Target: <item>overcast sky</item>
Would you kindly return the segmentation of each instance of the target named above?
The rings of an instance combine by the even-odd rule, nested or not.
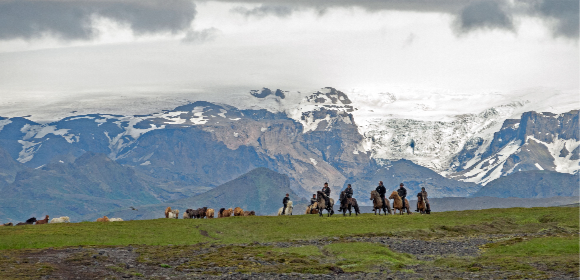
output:
[[[0,0],[0,113],[18,114],[22,110],[53,102],[97,99],[101,97],[144,96],[152,100],[188,98],[188,93],[197,93],[196,98],[223,96],[262,87],[306,91],[328,86],[363,95],[389,92],[400,95],[411,94],[420,98],[443,93],[457,95],[499,94],[506,100],[527,91],[563,94],[577,101],[579,85],[578,0],[482,1],[450,0],[309,0],[238,1],[140,0],[70,0]]]

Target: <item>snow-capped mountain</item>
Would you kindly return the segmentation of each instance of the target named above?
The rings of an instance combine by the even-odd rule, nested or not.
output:
[[[578,172],[580,168],[580,141],[578,124],[579,120],[579,110],[574,110],[563,114],[528,112],[524,113],[520,119],[509,119],[504,122],[502,128],[493,134],[493,139],[487,144],[483,139],[467,144],[461,152],[457,154],[452,163],[452,169],[456,172],[449,174],[449,177],[460,180],[485,184],[498,178],[518,171],[537,170],[547,170],[573,174]]]

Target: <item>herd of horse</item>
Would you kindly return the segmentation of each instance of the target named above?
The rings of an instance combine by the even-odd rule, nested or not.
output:
[[[215,214],[215,210],[211,208],[205,207],[195,209],[187,209],[183,215],[183,219],[193,219],[214,218]],[[218,212],[218,218],[223,218],[232,216],[254,216],[256,215],[255,211],[244,211],[241,207],[237,207],[233,209],[221,208]],[[170,206],[165,209],[165,218],[171,218],[178,219],[180,211],[176,209],[172,210]]]
[[[370,194],[370,198],[373,202],[373,210],[375,214],[381,215],[381,209],[385,215],[392,214],[398,210],[401,215],[405,213],[412,214],[409,206],[409,202],[405,197],[405,207],[403,207],[403,202],[397,191],[393,191],[388,198],[383,200],[377,191],[373,190]],[[316,197],[316,202],[306,208],[306,214],[318,214],[323,217],[323,211],[327,210],[327,217],[334,214],[333,206],[335,200],[331,198],[326,199],[322,192],[318,191]],[[350,217],[353,209],[356,215],[361,213],[356,199],[347,197],[343,190],[340,195],[340,206],[339,210],[345,217],[347,210]],[[195,209],[187,209],[183,215],[183,219],[193,219],[214,218],[215,213],[214,209],[206,207]],[[218,218],[222,218],[234,216],[256,216],[256,211],[245,211],[239,207],[232,209],[221,208],[218,212]],[[48,215],[42,220],[38,220],[34,217],[20,223],[15,224],[18,226],[22,225],[45,224],[49,223],[49,217]],[[164,213],[166,218],[170,218],[179,219],[179,209],[172,210],[171,207],[167,207]],[[285,209],[280,208],[277,215],[292,215],[293,206],[292,201],[289,201]],[[417,211],[422,214],[426,213],[426,203],[422,196],[418,196]],[[50,223],[63,223],[70,222],[70,218],[65,216],[51,219]],[[120,218],[110,218],[104,216],[95,220],[98,222],[107,222],[124,221]],[[13,223],[0,224],[0,226],[13,226]],[[393,200],[393,207],[391,207],[389,199]]]

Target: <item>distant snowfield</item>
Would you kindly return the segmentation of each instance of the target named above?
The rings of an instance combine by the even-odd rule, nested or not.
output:
[[[59,120],[66,117],[93,113],[131,115],[143,115],[156,113],[195,101],[206,101],[230,105],[242,109],[266,109],[270,111],[280,111],[298,115],[305,111],[310,111],[315,108],[313,104],[305,104],[303,98],[321,89],[288,92],[284,100],[274,96],[261,99],[255,98],[248,93],[252,89],[229,88],[225,89],[195,89],[166,92],[160,91],[147,91],[131,89],[121,93],[79,92],[51,93],[47,92],[30,92],[14,94],[2,94],[0,101],[0,117],[25,117],[33,121],[44,123]],[[577,90],[563,91],[539,88],[505,93],[491,92],[462,94],[433,90],[434,91],[405,89],[374,91],[353,89],[349,90],[339,89],[347,94],[356,109],[353,113],[356,123],[361,127],[386,119],[409,119],[427,121],[439,121],[450,122],[465,114],[477,114],[489,108],[520,101],[525,105],[514,111],[510,118],[518,118],[524,111],[532,111],[560,113],[579,108],[580,100]],[[269,89],[276,90],[275,86]]]

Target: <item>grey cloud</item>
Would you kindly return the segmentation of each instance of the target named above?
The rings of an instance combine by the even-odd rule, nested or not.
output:
[[[211,27],[213,28],[209,28],[198,31],[194,30],[189,30],[186,34],[186,35],[182,40],[182,42],[187,43],[200,43],[212,41],[216,39],[217,37],[221,35],[221,31],[219,29],[215,28]]]
[[[305,8],[314,10],[321,15],[330,8],[344,8],[357,7],[370,11],[395,10],[400,11],[429,12],[449,14],[455,17],[453,26],[459,35],[476,30],[487,29],[499,29],[517,31],[514,22],[516,17],[528,16],[541,18],[555,36],[561,36],[578,39],[579,13],[579,0],[517,0],[513,1],[503,0],[326,0],[322,1],[302,0],[216,0],[223,2],[261,4],[257,9],[239,9],[234,12],[250,15],[275,15],[283,17],[287,17],[294,11]],[[280,12],[276,12],[271,8],[266,7],[284,7]]]
[[[163,1],[147,0],[81,0],[77,1],[49,0],[36,1],[32,0],[9,0],[0,2],[0,40],[14,39],[18,38],[30,39],[48,35],[66,39],[76,39],[85,40],[90,39],[97,35],[96,31],[91,24],[94,17],[103,17],[127,26],[137,35],[164,32],[174,33],[187,30],[195,16],[196,12],[194,3],[189,0],[167,0]]]
[[[232,9],[232,12],[241,14],[247,16],[263,17],[266,16],[271,15],[279,17],[288,17],[293,13],[296,8],[294,7],[279,5],[259,5],[261,6],[251,9],[249,9],[239,6]]]
[[[580,5],[578,0],[561,0],[555,1],[546,0],[535,2],[532,6],[530,13],[541,17],[551,25],[552,33],[556,36],[560,36],[578,39],[579,35],[579,28],[580,22],[579,18],[580,10]]]
[[[514,27],[511,12],[507,10],[508,8],[505,3],[498,1],[477,1],[479,2],[474,2],[464,7],[457,17],[456,22],[459,31],[465,33],[478,29],[499,29],[514,30]]]

